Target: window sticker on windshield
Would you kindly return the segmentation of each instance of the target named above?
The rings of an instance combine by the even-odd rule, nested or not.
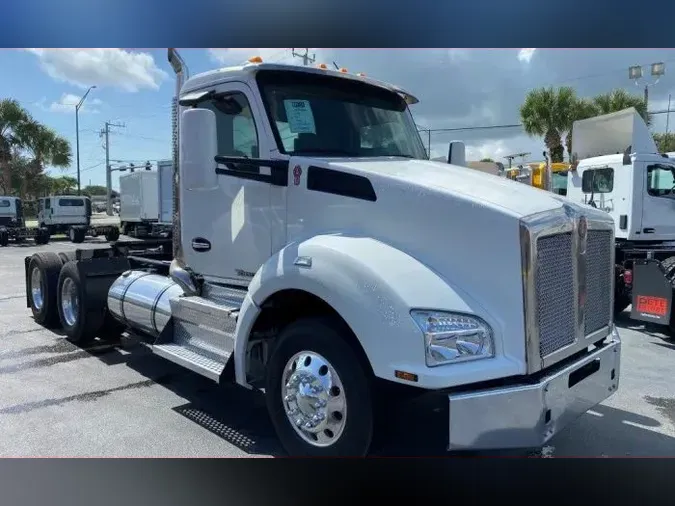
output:
[[[291,133],[309,133],[316,134],[315,125],[312,111],[309,102],[305,100],[284,100],[284,104]]]

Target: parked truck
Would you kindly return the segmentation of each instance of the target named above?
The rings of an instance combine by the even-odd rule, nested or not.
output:
[[[153,235],[171,237],[172,233],[173,217],[174,208],[173,205],[174,198],[173,193],[173,162],[170,160],[161,160],[157,162],[157,178],[158,182],[157,186],[157,190],[159,197],[158,221],[153,227]]]
[[[0,247],[7,246],[11,240],[17,243],[20,243],[31,237],[37,245],[48,244],[50,237],[49,230],[43,227],[26,227],[24,212],[23,207],[23,202],[20,198],[11,196],[0,196]]]
[[[381,388],[435,398],[448,420],[444,432],[449,450],[539,447],[583,413],[618,390],[620,371],[620,340],[613,321],[614,228],[610,215],[595,208],[468,168],[429,161],[408,107],[419,101],[404,89],[360,75],[326,69],[267,63],[256,57],[245,64],[189,77],[182,59],[170,48],[168,58],[177,76],[177,106],[174,111],[175,222],[174,247],[170,257],[118,249],[78,250],[69,254],[37,253],[25,259],[27,304],[37,322],[61,327],[69,340],[82,346],[94,339],[110,317],[147,344],[154,353],[217,382],[231,381],[246,388],[264,391],[269,415],[283,447],[292,455],[366,455],[370,449],[378,417],[387,413]]]
[[[107,241],[113,242],[119,238],[120,233],[118,227],[114,225],[95,225],[91,224],[92,206],[90,198],[86,196],[68,195],[42,197],[38,199],[38,213],[37,218],[39,227],[49,230],[49,235],[67,234],[72,243],[82,243],[87,236],[95,237],[104,235]]]
[[[142,170],[123,175],[119,178],[120,188],[120,221],[122,234],[138,237],[146,237],[151,234],[153,226],[157,223],[159,214],[158,171]]]
[[[673,290],[675,286],[675,159],[667,154],[660,153],[644,120],[634,109],[630,109],[575,122],[573,129],[574,162],[569,172],[567,195],[573,201],[589,205],[607,213],[614,221],[615,249],[614,304],[617,314],[631,305],[631,319],[663,325],[675,336],[675,318],[673,314]]]

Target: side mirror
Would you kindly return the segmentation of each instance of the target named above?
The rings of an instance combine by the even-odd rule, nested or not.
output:
[[[465,145],[462,141],[452,141],[449,146],[448,159],[448,163],[454,165],[462,166],[466,166]]]
[[[195,108],[186,110],[182,113],[179,132],[180,136],[179,165],[181,185],[184,189],[192,190],[199,189],[209,189],[217,186],[217,178],[215,157],[217,153],[216,118],[212,110]]]

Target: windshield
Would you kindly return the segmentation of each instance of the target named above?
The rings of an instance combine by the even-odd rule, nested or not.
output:
[[[292,71],[263,70],[258,73],[257,79],[280,152],[292,155],[308,155],[319,154],[338,157],[367,157],[398,156],[419,159],[427,159],[427,154],[407,105],[401,96],[396,93],[365,83],[332,76]]]

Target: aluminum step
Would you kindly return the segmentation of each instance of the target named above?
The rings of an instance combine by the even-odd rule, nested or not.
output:
[[[239,301],[232,297],[206,298],[200,296],[177,297],[170,300],[173,323],[173,333],[161,337],[152,348],[154,353],[211,379],[217,381],[234,349],[234,336],[238,314],[243,297]]]
[[[188,347],[184,344],[169,343],[165,344],[152,346],[152,351],[159,356],[193,371],[214,381],[218,381],[227,361],[227,357],[223,355],[221,356],[211,353],[192,345]]]

